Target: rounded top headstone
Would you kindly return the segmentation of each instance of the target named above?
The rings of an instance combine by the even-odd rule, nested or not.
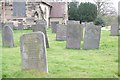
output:
[[[70,20],[66,22],[68,23],[66,24],[80,24],[80,22],[79,21]]]
[[[43,24],[47,25],[47,22],[44,20],[36,20],[36,24]]]

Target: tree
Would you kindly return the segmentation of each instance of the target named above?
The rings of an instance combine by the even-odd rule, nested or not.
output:
[[[97,6],[95,4],[88,2],[84,3],[81,3],[78,8],[79,20],[82,22],[90,22],[95,20],[97,16]]]
[[[78,2],[74,1],[75,2],[70,2],[68,6],[68,10],[69,18],[68,16],[69,20],[78,20],[79,19],[78,16]]]
[[[94,1],[97,6],[97,15],[99,16],[112,15],[116,15],[117,12],[116,11],[114,7],[113,8],[113,3],[109,0],[110,1],[106,0],[94,0]]]
[[[94,22],[94,24],[100,26],[104,27],[105,26],[105,22],[104,21],[101,17],[97,17]]]

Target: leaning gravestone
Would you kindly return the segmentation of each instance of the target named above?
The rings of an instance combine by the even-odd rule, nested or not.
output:
[[[60,22],[51,22],[51,25],[52,33],[56,33],[57,31],[57,24]]]
[[[111,36],[117,36],[119,33],[119,29],[117,21],[116,23],[111,23]]]
[[[90,22],[90,24],[89,22],[85,28],[85,32],[84,41],[84,49],[98,49],[100,44],[100,40],[101,28],[100,26],[95,26],[94,23]]]
[[[40,32],[36,32],[25,34],[24,34],[20,37],[20,41],[21,45],[20,44],[21,53],[22,65],[22,69],[25,70],[36,70],[42,72],[48,72],[48,68],[46,56],[46,48],[45,41],[45,37],[43,32],[39,31]]]
[[[39,23],[38,21],[35,27],[35,24],[32,28],[33,32],[41,31],[42,32],[45,34],[46,43],[46,47],[49,48],[48,37],[47,38],[46,26],[47,26],[46,21],[42,20],[39,20]]]
[[[56,40],[61,41],[67,40],[66,39],[66,32],[67,28],[66,25],[61,24],[57,24],[57,31],[56,36]]]
[[[13,30],[11,29],[12,28],[7,25],[4,25],[3,29],[2,30],[2,46],[5,47],[14,47],[14,41],[13,34]]]
[[[68,22],[67,26],[67,30],[66,43],[66,48],[80,49],[81,41],[81,34],[82,30],[81,32],[82,29],[80,23],[79,23],[75,21],[68,21],[67,24]]]

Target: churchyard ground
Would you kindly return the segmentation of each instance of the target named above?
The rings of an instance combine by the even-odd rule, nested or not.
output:
[[[110,31],[102,31],[101,34],[100,49],[90,50],[86,50],[82,49],[83,43],[82,41],[82,43],[81,50],[75,49],[66,49],[66,42],[64,41],[56,41],[56,36],[54,32],[53,34],[49,28],[47,31],[50,48],[47,48],[47,53],[48,69],[49,73],[48,74],[35,71],[25,71],[21,70],[21,65],[20,46],[20,36],[24,33],[28,33],[33,31],[31,30],[14,30],[14,33],[15,47],[11,48],[7,48],[7,47],[2,48],[2,42],[0,38],[0,50],[0,57],[3,57],[2,58],[2,77],[5,78],[117,78],[118,76],[118,37],[116,36],[108,36],[110,35]],[[1,37],[1,32],[0,35]],[[1,58],[0,59],[1,62]]]

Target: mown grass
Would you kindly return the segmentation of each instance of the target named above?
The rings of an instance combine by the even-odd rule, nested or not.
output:
[[[24,34],[22,33],[26,33],[33,32],[30,30],[23,30],[25,31],[19,30],[15,30],[14,33],[15,44],[16,44],[14,48],[2,48],[0,45],[0,50],[2,50],[2,77],[6,78],[109,78],[117,78],[118,76],[118,37],[116,36],[109,36],[109,31],[102,31],[101,36],[101,38],[100,49],[90,50],[83,50],[81,46],[81,50],[70,49],[66,49],[66,42],[64,41],[56,41],[55,34],[52,34],[50,29],[47,30],[47,31],[49,39],[50,48],[47,49],[47,57],[49,72],[48,74],[37,72],[39,71],[22,71],[21,68],[21,62],[19,42],[20,35]],[[1,43],[1,39],[0,41]],[[82,43],[83,45],[83,42]]]

